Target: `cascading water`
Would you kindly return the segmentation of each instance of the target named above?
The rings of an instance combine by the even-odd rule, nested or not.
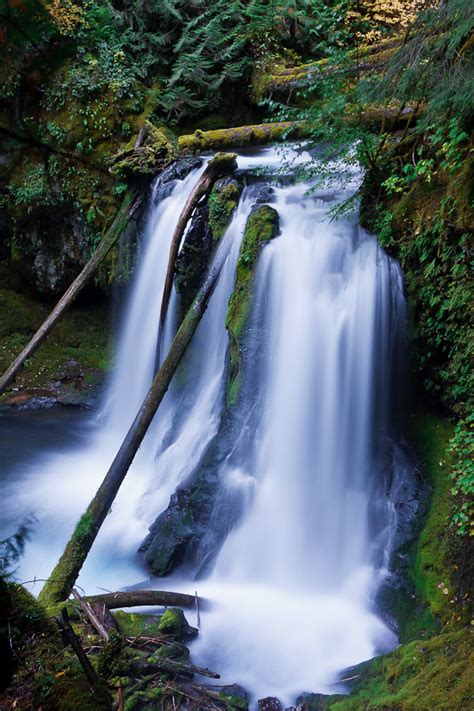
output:
[[[274,187],[272,204],[280,215],[281,234],[263,249],[259,259],[251,317],[243,351],[244,376],[239,403],[231,414],[233,436],[218,472],[219,490],[210,527],[215,525],[232,529],[218,552],[211,536],[196,553],[197,561],[207,560],[207,578],[194,582],[188,572],[165,582],[171,588],[195,590],[213,602],[203,617],[201,634],[191,650],[195,661],[219,669],[225,681],[242,683],[256,698],[271,695],[290,703],[303,691],[334,692],[342,670],[396,644],[396,637],[377,616],[374,599],[385,577],[396,523],[394,508],[397,475],[390,436],[393,385],[405,321],[401,277],[397,265],[380,249],[375,238],[362,230],[353,217],[330,221],[328,210],[353,192],[359,176],[353,175],[353,186],[308,191],[312,183]],[[93,593],[97,586],[116,588],[141,581],[144,571],[134,554],[150,523],[167,504],[171,493],[198,467],[210,442],[218,435],[224,405],[226,348],[225,318],[245,223],[252,206],[251,191],[246,190],[225,236],[231,247],[223,272],[179,374],[172,384],[130,471],[81,575],[80,583]],[[22,566],[23,577],[44,577],[51,570],[75,521],[101,481],[150,384],[156,360],[160,303],[169,242],[182,205],[202,171],[202,166],[174,185],[170,194],[151,207],[140,264],[122,332],[115,371],[91,444],[63,454],[50,454],[24,470],[3,501],[25,512],[33,508],[40,521]],[[272,148],[238,160],[240,168],[281,165],[281,154]],[[164,343],[169,343],[175,325],[170,321]],[[292,156],[299,161],[307,160],[307,155]],[[58,501],[68,503],[58,511]]]

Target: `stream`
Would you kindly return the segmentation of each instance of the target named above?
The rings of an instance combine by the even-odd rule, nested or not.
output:
[[[255,184],[271,183],[260,170],[276,171],[286,160],[290,166],[311,160],[302,150],[268,148],[238,156],[239,170],[255,177],[247,183],[223,240],[228,243],[227,259],[208,308],[81,573],[78,584],[89,594],[132,586],[195,592],[211,602],[201,613],[201,633],[190,649],[195,663],[219,671],[224,683],[239,683],[255,699],[273,695],[289,706],[301,692],[345,693],[339,681],[348,667],[395,647],[398,639],[377,608],[377,595],[387,579],[397,526],[397,503],[406,468],[397,443],[395,414],[399,411],[403,374],[406,317],[402,275],[396,262],[385,254],[375,238],[360,227],[355,212],[333,220],[328,211],[355,192],[362,176],[352,167],[349,181],[338,181],[336,162],[332,181],[315,187],[315,179],[296,183],[284,176],[266,187],[267,202],[279,212],[281,233],[262,249],[258,262],[251,310],[242,348],[243,374],[239,401],[230,411],[226,407],[228,335],[225,321],[246,221],[259,194]],[[172,233],[182,207],[204,169],[204,163],[170,184],[154,183],[137,269],[125,309],[114,367],[100,408],[95,412],[61,409],[0,413],[2,498],[0,534],[9,535],[23,519],[33,514],[32,534],[16,574],[36,595],[55,564],[75,524],[103,478],[150,385],[158,358],[160,302]],[[167,508],[171,496],[203,467],[204,458],[217,483],[206,531],[177,570],[165,578],[151,577],[138,550],[156,516]],[[173,294],[162,342],[162,358],[177,328],[178,296]],[[186,614],[191,624],[197,623],[193,612]]]

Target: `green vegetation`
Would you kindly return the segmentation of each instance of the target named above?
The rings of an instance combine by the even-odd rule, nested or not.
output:
[[[353,686],[353,692],[350,696],[333,700],[329,696],[323,708],[332,711],[365,711],[369,709],[400,711],[463,711],[472,705],[472,667],[473,659],[472,630],[465,629],[454,632],[441,634],[428,640],[417,641],[404,645],[390,654],[365,663],[354,668],[354,675],[359,675]]]
[[[19,401],[36,394],[72,402],[87,399],[90,389],[99,384],[109,363],[108,308],[100,303],[93,307],[78,306],[68,311],[51,336],[42,344],[33,358],[25,363],[25,368],[17,377],[15,385],[20,391],[17,395],[13,394],[1,396],[3,400]],[[0,368],[3,372],[37,329],[49,312],[49,306],[41,303],[23,293],[0,288],[0,308],[2,315],[0,326]]]
[[[229,377],[227,401],[229,405],[234,405],[237,401],[241,383],[241,371],[240,352],[241,342],[250,312],[252,300],[252,290],[257,260],[262,247],[279,233],[279,219],[278,212],[273,208],[267,205],[257,206],[248,218],[238,260],[234,289],[229,304],[226,321],[226,325],[230,336]]]
[[[36,298],[59,295],[90,255],[111,222],[131,182],[145,189],[150,178],[180,152],[204,151],[298,137],[329,145],[327,160],[338,150],[349,163],[359,161],[367,172],[359,194],[363,224],[378,234],[382,245],[399,260],[405,275],[410,315],[409,334],[415,392],[428,406],[411,418],[409,432],[431,491],[418,541],[406,551],[414,600],[398,600],[403,646],[385,657],[360,666],[352,697],[325,700],[326,707],[340,711],[373,708],[410,710],[469,708],[469,618],[473,568],[469,557],[474,517],[472,333],[472,254],[474,162],[472,152],[474,9],[468,0],[426,4],[412,0],[247,0],[169,0],[153,3],[136,0],[11,0],[0,7],[0,258],[4,264],[0,294],[0,368],[4,370],[45,317],[50,307]],[[1,400],[19,404],[32,395],[81,404],[108,366],[107,307],[91,291],[95,305],[74,307],[17,378],[18,392]],[[76,660],[59,646],[56,633],[38,605],[20,588],[0,581],[2,603],[14,620],[14,642],[22,662],[9,695],[23,697],[26,708],[76,708],[78,697],[85,708],[98,708]],[[228,405],[236,403],[241,385],[240,347],[249,316],[255,267],[262,246],[278,233],[277,214],[265,205],[249,217],[238,265],[235,287],[227,315],[230,344]],[[212,192],[209,201],[209,220],[214,240],[220,238],[238,202],[239,187],[230,182]],[[125,702],[128,709],[167,703],[160,677],[145,690],[135,690]],[[108,293],[113,279],[130,274],[132,257],[123,269],[114,250],[96,278],[97,288]],[[171,610],[159,621],[116,613],[124,635],[140,634],[174,618]],[[303,173],[328,178],[324,157]],[[86,535],[91,521],[83,517],[75,534]],[[21,539],[11,542],[10,558],[21,552]],[[230,709],[242,702],[220,699]],[[444,416],[429,414],[443,406]]]

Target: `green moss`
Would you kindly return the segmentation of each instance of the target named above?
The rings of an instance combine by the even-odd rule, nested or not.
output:
[[[451,486],[449,475],[450,467],[449,442],[453,433],[453,425],[447,421],[433,415],[418,413],[412,417],[410,424],[410,435],[424,466],[424,471],[432,490],[431,498],[426,520],[415,550],[411,571],[417,594],[428,604],[434,615],[446,623],[452,616],[452,602],[453,590],[449,558],[450,537],[449,526],[449,519],[452,507]]]
[[[178,148],[182,153],[206,151],[214,149],[221,149],[240,146],[264,144],[288,139],[289,135],[300,137],[304,135],[305,127],[301,122],[290,122],[265,123],[231,128],[226,128],[208,131],[196,130],[193,134],[183,135],[178,138]]]
[[[226,326],[230,335],[229,377],[227,401],[229,405],[234,405],[237,401],[240,388],[241,377],[240,350],[243,333],[250,311],[256,262],[261,249],[264,245],[278,234],[279,228],[279,219],[277,211],[268,205],[263,205],[256,208],[249,217],[246,225],[237,266],[235,285],[229,304],[226,321]]]
[[[461,711],[471,708],[474,692],[473,679],[471,670],[474,659],[471,631],[467,629],[439,635],[427,641],[418,641],[402,646],[390,654],[355,667],[350,673],[359,676],[354,684],[351,696],[332,700],[329,696],[326,701],[326,708],[332,711],[365,711],[369,709],[380,709],[398,711]]]
[[[238,204],[240,193],[240,188],[237,182],[233,180],[223,183],[219,180],[214,185],[208,199],[209,217],[209,221],[214,241],[218,241],[223,235]]]
[[[71,650],[63,645],[57,627],[34,597],[19,585],[9,584],[11,603],[10,631],[18,666],[11,685],[2,697],[1,703],[7,708],[16,708],[22,710],[41,708],[45,711],[72,711],[78,708],[78,699],[84,711],[104,711],[110,708],[102,687],[92,690],[83,670]]]
[[[160,632],[159,624],[162,616],[140,614],[136,613],[127,613],[123,611],[115,611],[113,614],[118,623],[120,630],[125,637],[150,636],[159,636]]]
[[[159,623],[158,628],[161,634],[170,635],[178,639],[185,638],[189,633],[190,628],[188,623],[182,610],[178,608],[169,608],[164,613]]]
[[[30,396],[36,393],[53,395],[59,390],[69,395],[72,402],[75,396],[86,395],[89,389],[100,381],[109,364],[108,310],[105,305],[100,303],[90,307],[75,306],[65,313],[62,319],[18,375],[12,387],[21,390],[12,398],[20,403],[22,395],[21,391],[27,391]],[[0,327],[0,368],[3,372],[9,366],[50,312],[50,306],[37,301],[27,295],[0,288],[0,309],[2,316]],[[0,397],[0,401],[12,400],[11,392]]]

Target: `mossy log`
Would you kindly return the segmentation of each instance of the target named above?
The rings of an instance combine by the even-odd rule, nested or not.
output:
[[[347,63],[340,65],[331,64],[327,59],[323,59],[298,65],[289,65],[282,59],[280,63],[273,61],[271,66],[257,68],[252,83],[252,93],[255,100],[259,101],[266,96],[273,95],[290,94],[296,90],[307,86],[319,77],[340,76],[350,77],[377,71],[386,66],[390,59],[401,45],[401,37],[396,37],[381,43],[377,45],[362,47],[348,53],[347,58]]]
[[[228,252],[222,244],[221,249],[217,251],[215,262],[197,296],[185,317],[171,345],[169,352],[154,379],[150,389],[124,440],[110,468],[96,494],[78,523],[60,559],[40,594],[39,599],[43,605],[48,606],[68,598],[79,573],[116,496],[140,445],[157,410],[166,393],[176,370],[206,309]]]
[[[203,676],[215,679],[219,679],[220,675],[207,669],[198,667],[192,665],[180,663],[166,658],[159,659],[156,657],[150,657],[151,661],[146,662],[134,659],[130,663],[130,670],[135,673],[145,676],[162,673],[163,672],[185,677],[190,678],[197,674]]]
[[[280,141],[290,141],[310,137],[314,127],[307,121],[284,122],[243,126],[207,131],[196,130],[193,134],[181,136],[178,140],[179,149],[184,153],[194,153],[212,150],[269,144]],[[385,107],[376,106],[368,107],[362,111],[347,112],[343,120],[350,124],[359,123],[378,129],[382,126],[390,126],[390,132],[404,127],[413,116],[415,112],[413,107],[405,107],[402,112],[398,107]]]
[[[236,270],[235,286],[230,300],[226,320],[226,324],[230,337],[229,374],[227,401],[229,405],[234,405],[237,400],[241,382],[241,358],[240,354],[243,334],[250,312],[256,263],[262,247],[279,233],[279,216],[277,211],[268,205],[260,205],[250,215],[247,221]]]
[[[119,211],[110,227],[92,256],[82,270],[63,295],[49,315],[39,328],[26,346],[13,362],[0,379],[0,395],[14,379],[26,360],[31,357],[79,294],[122,233],[127,224],[137,210],[142,198],[133,190],[129,190],[126,195]]]
[[[178,148],[183,153],[204,151],[244,146],[252,146],[285,140],[289,138],[299,138],[305,135],[306,123],[294,121],[266,123],[229,128],[206,131],[197,130],[192,134],[180,136],[178,140]]]
[[[237,167],[236,154],[217,153],[209,162],[201,177],[189,196],[180,215],[172,238],[163,292],[160,315],[160,328],[164,324],[168,308],[175,271],[176,260],[184,232],[194,210],[201,199],[208,194],[217,179],[233,172]]]

